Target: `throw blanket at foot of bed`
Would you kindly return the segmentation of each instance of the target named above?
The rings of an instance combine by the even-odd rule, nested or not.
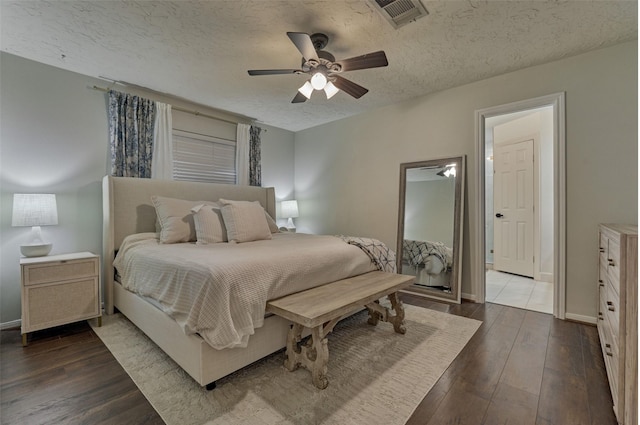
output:
[[[341,235],[337,236],[351,245],[357,246],[368,255],[376,266],[378,270],[393,273],[397,273],[396,258],[395,252],[390,249],[383,243],[377,239],[346,236]]]

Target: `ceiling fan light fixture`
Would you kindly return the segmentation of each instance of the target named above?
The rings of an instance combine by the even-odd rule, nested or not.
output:
[[[309,81],[306,81],[303,86],[297,90],[309,100],[314,89],[312,85]]]
[[[339,92],[339,89],[330,81],[325,85],[324,89],[327,99],[329,99]]]
[[[328,81],[325,75],[321,72],[316,72],[311,78],[310,82],[312,87],[317,90],[323,90],[327,84]]]

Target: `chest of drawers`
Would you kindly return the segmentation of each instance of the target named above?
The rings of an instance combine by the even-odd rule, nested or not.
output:
[[[601,224],[599,228],[599,262],[598,285],[599,296],[598,311],[598,331],[614,405],[614,410],[619,424],[636,425],[638,409],[637,402],[637,323],[638,317],[637,310],[637,226],[616,224]]]

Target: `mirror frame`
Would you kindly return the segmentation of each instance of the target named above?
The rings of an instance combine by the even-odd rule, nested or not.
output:
[[[404,235],[406,180],[407,170],[412,168],[431,167],[443,164],[456,163],[459,172],[456,176],[454,206],[454,230],[453,245],[452,287],[452,292],[448,293],[414,284],[403,290],[413,294],[446,302],[461,303],[461,284],[463,229],[464,201],[464,195],[466,168],[466,154],[461,156],[449,157],[400,164],[400,176],[397,243],[396,262],[398,273],[402,273],[402,256]]]

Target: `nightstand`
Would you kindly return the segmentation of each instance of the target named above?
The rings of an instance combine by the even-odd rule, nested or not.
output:
[[[21,276],[22,314],[21,329],[23,346],[27,346],[27,333],[87,319],[98,318],[98,325],[101,326],[100,273],[100,260],[98,255],[88,252],[66,254],[27,258],[20,258]]]

